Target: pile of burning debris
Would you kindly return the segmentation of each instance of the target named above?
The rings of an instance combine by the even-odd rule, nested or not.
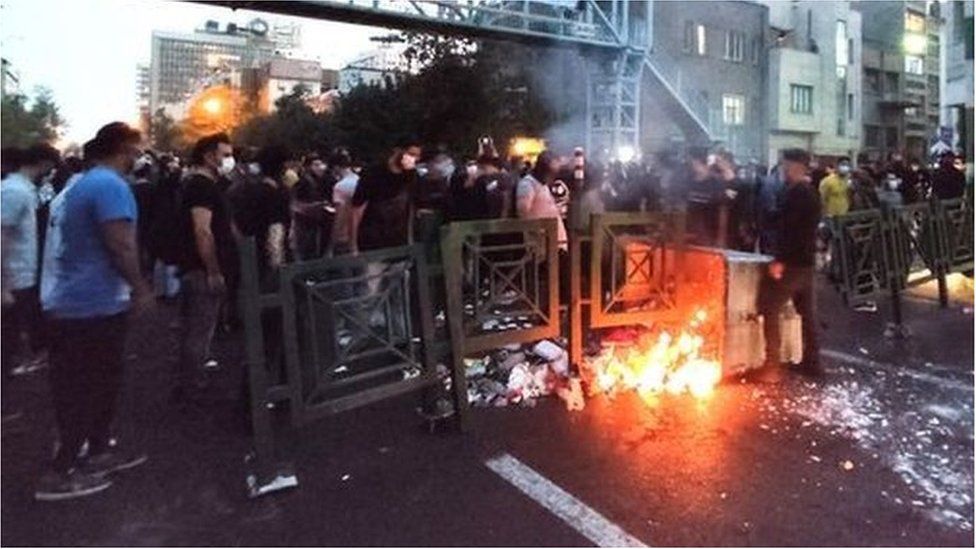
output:
[[[693,314],[692,319],[681,327],[670,329],[619,328],[606,333],[597,345],[592,347],[577,376],[571,371],[565,340],[544,340],[532,345],[514,344],[465,361],[468,383],[469,404],[480,407],[535,406],[537,399],[554,394],[563,399],[570,410],[582,410],[585,395],[605,394],[611,396],[620,391],[634,390],[646,401],[650,402],[660,394],[689,394],[697,398],[707,398],[721,379],[722,369],[709,327],[706,310],[700,309]]]

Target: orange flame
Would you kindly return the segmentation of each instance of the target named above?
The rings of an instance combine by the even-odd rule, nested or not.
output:
[[[707,319],[707,315],[703,309],[694,314],[692,321],[675,336],[667,331],[662,331],[656,335],[646,334],[638,339],[635,345],[624,347],[609,346],[586,364],[595,386],[600,392],[611,393],[620,390],[635,390],[645,402],[653,403],[659,394],[666,393],[675,395],[687,393],[698,399],[708,398],[721,379],[722,370],[719,362],[703,357],[704,338],[698,332]]]

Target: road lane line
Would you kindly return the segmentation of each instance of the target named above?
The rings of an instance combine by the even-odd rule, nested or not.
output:
[[[504,453],[485,461],[485,465],[498,475],[562,520],[575,530],[600,547],[647,547],[644,543],[632,536],[597,512],[511,455]]]
[[[902,366],[880,362],[868,358],[830,349],[822,349],[820,354],[825,357],[851,364],[883,370],[898,375],[905,375],[921,381],[941,386],[945,388],[968,392],[974,392],[974,385],[950,379],[943,378],[923,372],[908,366]],[[947,367],[938,367],[944,371],[952,371]],[[959,373],[966,373],[964,370]]]

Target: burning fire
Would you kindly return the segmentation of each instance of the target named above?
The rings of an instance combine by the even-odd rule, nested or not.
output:
[[[721,379],[722,370],[719,362],[708,358],[705,351],[705,339],[700,332],[708,317],[704,310],[698,310],[687,325],[675,334],[666,330],[641,334],[632,343],[621,345],[611,343],[605,347],[599,355],[588,362],[587,367],[591,376],[592,383],[599,392],[611,393],[621,390],[636,390],[644,401],[653,401],[660,393],[679,394],[688,393],[701,400],[710,396]]]

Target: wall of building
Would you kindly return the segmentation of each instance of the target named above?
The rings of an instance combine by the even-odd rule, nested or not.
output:
[[[974,1],[952,0],[943,5],[943,14],[945,21],[942,31],[942,41],[944,48],[943,58],[942,94],[940,119],[941,125],[953,129],[953,147],[966,153],[971,164],[973,156],[973,114],[974,98],[973,29]]]
[[[765,69],[768,11],[765,5],[753,2],[728,0],[699,2],[654,2],[652,60],[680,96],[707,124],[713,136],[740,158],[763,158],[767,139],[767,119]],[[681,137],[662,109],[655,106],[655,98],[648,93],[646,85],[641,110],[643,134],[640,141],[642,149],[649,152],[668,149],[681,141]],[[723,108],[723,96],[742,97],[744,106],[741,124],[728,124],[729,119]],[[741,34],[741,60],[727,58],[726,44],[730,30]],[[698,48],[699,31],[704,35],[704,53],[700,54]]]
[[[848,1],[801,1],[785,2],[772,0],[765,3],[770,7],[770,24],[775,35],[769,55],[770,138],[767,160],[772,164],[783,149],[803,144],[812,154],[829,157],[850,156],[856,154],[861,142],[862,93],[861,60],[861,18]],[[793,86],[803,86],[811,89],[811,112],[793,112]]]

